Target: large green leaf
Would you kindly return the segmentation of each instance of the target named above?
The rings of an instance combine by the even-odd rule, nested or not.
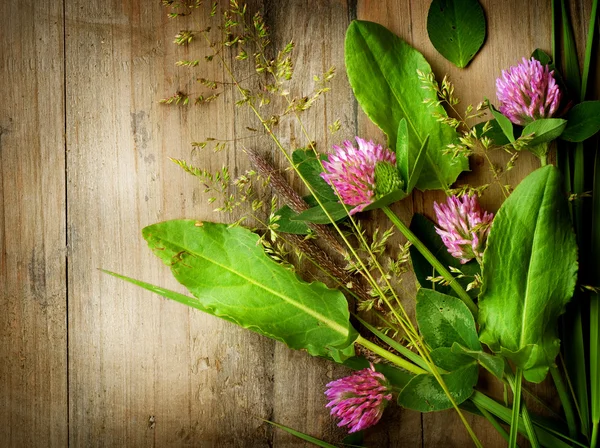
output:
[[[381,25],[365,21],[353,21],[347,30],[345,45],[345,59],[348,76],[355,95],[362,108],[369,118],[385,132],[388,138],[388,145],[393,149],[397,142],[398,125],[402,118],[407,119],[409,150],[417,155],[427,135],[430,135],[426,159],[416,187],[420,189],[437,189],[454,182],[459,174],[468,168],[468,160],[464,157],[453,158],[451,154],[443,154],[447,145],[454,142],[458,137],[456,131],[450,127],[439,122],[432,114],[436,113],[447,115],[441,106],[432,106],[424,104],[424,100],[437,101],[435,92],[423,89],[416,70],[426,73],[431,73],[431,68],[425,59],[419,52]]]
[[[570,221],[566,197],[561,187],[562,183],[560,174],[554,166],[546,166],[535,171],[525,178],[505,202],[494,219],[483,260],[483,286],[479,301],[480,340],[489,346],[494,352],[501,353],[523,370],[526,379],[533,382],[543,381],[558,352],[560,343],[557,336],[557,319],[572,296],[575,287],[577,267],[577,247]]]
[[[427,32],[433,45],[439,53],[459,68],[465,68],[482,46],[486,36],[486,23],[482,7],[477,0],[433,0],[430,6],[427,19]]]
[[[448,251],[441,238],[436,232],[434,223],[422,214],[414,214],[410,225],[410,229],[417,237],[435,256],[444,266],[452,267],[461,271],[466,277],[456,279],[465,289],[469,283],[474,281],[476,275],[480,274],[480,268],[478,263],[474,260],[463,265],[458,259],[453,257]],[[426,278],[433,277],[437,275],[431,265],[415,247],[411,245],[410,250],[411,260],[415,274],[420,285],[424,288],[433,289],[439,292],[450,295],[456,295],[452,288],[446,285],[438,283],[434,283]],[[473,288],[467,292],[471,297],[476,298],[480,288]]]
[[[143,229],[143,235],[153,252],[170,267],[173,274],[200,302],[205,311],[282,342],[295,349],[306,349],[311,355],[326,356],[339,360],[352,355],[352,345],[358,334],[350,323],[347,303],[342,293],[328,288],[320,282],[307,283],[268,257],[258,243],[258,236],[244,228],[190,220],[173,220],[149,226]]]

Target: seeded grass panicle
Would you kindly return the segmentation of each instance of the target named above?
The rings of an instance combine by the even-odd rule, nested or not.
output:
[[[477,196],[470,196],[466,195],[461,198],[454,196],[448,198],[446,204],[433,203],[439,227],[436,226],[436,231],[451,255],[460,260],[463,265],[474,258],[480,262],[493,218],[493,214],[481,211]]]
[[[357,148],[348,140],[344,141],[343,146],[333,145],[335,153],[329,155],[328,160],[322,163],[326,171],[321,174],[322,178],[338,192],[342,203],[355,207],[348,213],[352,215],[363,210],[375,200],[377,195],[376,180],[376,166],[381,163],[389,164],[395,167],[396,163],[396,156],[392,151],[376,144],[372,141],[368,141],[356,136]]]
[[[514,123],[520,125],[525,125],[537,119],[552,117],[560,104],[561,93],[554,77],[554,71],[550,71],[549,67],[532,58],[528,60],[523,58],[521,63],[502,71],[502,76],[496,79],[497,96],[500,103],[499,110]]]
[[[327,384],[326,396],[330,401],[327,405],[331,410],[331,414],[341,419],[337,426],[347,426],[350,433],[363,430],[374,425],[380,420],[386,405],[392,399],[391,388],[384,375],[375,371],[373,364],[368,368],[358,371],[351,375],[334,381]]]

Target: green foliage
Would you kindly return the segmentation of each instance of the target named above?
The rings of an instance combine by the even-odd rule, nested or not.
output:
[[[515,141],[513,126],[513,123],[506,117],[497,110],[490,103],[490,110],[496,121],[499,126],[506,137],[511,143]]]
[[[482,46],[486,35],[486,22],[482,8],[477,0],[433,0],[430,6],[427,19],[427,31],[432,44],[440,54],[459,68],[465,68]]]
[[[336,445],[333,445],[311,436],[291,428],[268,420],[263,420],[266,422],[300,439],[310,443],[316,446],[324,448],[337,448]]]
[[[337,202],[338,200],[337,196],[333,190],[325,181],[321,176],[323,169],[321,162],[318,160],[314,150],[310,149],[298,149],[293,152],[292,156],[293,162],[304,179],[311,187],[320,200],[328,202]],[[326,159],[326,155],[321,155],[321,160]]]
[[[548,118],[544,119],[538,119],[526,125],[522,132],[522,136],[532,136],[528,143],[528,147],[531,147],[546,143],[556,139],[561,135],[567,124],[567,120],[556,118]]]
[[[465,156],[454,157],[444,153],[444,148],[459,138],[455,130],[439,122],[433,113],[448,116],[441,105],[424,104],[428,102],[437,102],[437,94],[422,88],[417,72],[431,73],[430,66],[421,54],[401,39],[382,26],[375,23],[363,21],[353,21],[347,30],[345,45],[345,60],[349,80],[359,104],[372,121],[386,133],[389,146],[394,150],[398,140],[398,127],[401,120],[406,119],[408,127],[408,139],[410,150],[416,155],[429,134],[429,146],[423,168],[415,187],[422,189],[444,188],[455,181],[459,173],[468,168],[468,162]]]
[[[501,147],[510,144],[510,141],[503,131],[496,119],[493,119],[486,122],[482,122],[474,126],[477,132],[477,135],[484,135],[490,139],[491,143],[496,146]],[[485,128],[485,135],[483,132]]]
[[[552,57],[542,50],[538,48],[538,49],[534,50],[530,57],[532,57],[538,61],[543,65],[548,65],[552,63]]]
[[[560,137],[561,139],[572,142],[581,142],[591,137],[600,130],[600,101],[585,101],[574,106],[569,112],[566,117],[567,121],[566,127]]]
[[[480,295],[479,307],[480,340],[489,346],[494,352],[499,353],[511,360],[524,371],[525,379],[534,382],[543,381],[559,350],[559,341],[557,337],[557,319],[574,292],[577,268],[577,248],[570,222],[566,197],[561,188],[561,175],[554,166],[546,166],[535,171],[525,178],[503,205],[494,219],[483,260],[482,274],[484,287]]]
[[[307,283],[301,280],[293,273],[271,260],[261,249],[257,235],[244,228],[190,220],[173,220],[149,226],[143,229],[143,235],[152,250],[171,270],[176,279],[192,293],[207,312],[282,342],[295,349],[303,349],[316,356],[327,356],[339,361],[353,354],[353,343],[358,335],[350,323],[347,303],[342,293],[317,282]]]

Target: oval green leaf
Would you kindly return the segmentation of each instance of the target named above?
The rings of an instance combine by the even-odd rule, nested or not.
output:
[[[578,104],[571,109],[567,116],[567,125],[560,137],[561,139],[573,142],[581,142],[591,137],[600,130],[600,101],[587,101]]]
[[[548,118],[544,119],[538,119],[526,125],[522,132],[521,136],[528,136],[533,134],[533,138],[528,143],[528,147],[532,147],[538,145],[549,142],[559,137],[564,131],[567,124],[567,120],[556,118]]]
[[[195,296],[207,312],[287,344],[290,348],[307,350],[311,355],[330,357],[339,361],[353,354],[352,346],[358,334],[350,323],[347,301],[340,291],[330,289],[320,282],[307,283],[268,257],[262,249],[257,235],[245,228],[190,220],[174,220],[147,226],[142,232],[151,249],[171,270],[176,279]]]
[[[528,381],[541,382],[558,354],[560,342],[557,333],[557,320],[572,296],[575,287],[577,268],[577,247],[569,216],[567,199],[562,189],[561,175],[555,166],[546,166],[535,171],[525,178],[504,203],[494,219],[483,260],[482,274],[484,287],[479,298],[480,340],[497,353],[501,353],[522,369]]]
[[[393,150],[398,141],[398,127],[401,120],[406,119],[408,130],[408,144],[411,153],[418,154],[427,136],[430,136],[426,159],[416,187],[422,190],[429,189],[437,189],[454,182],[459,174],[468,168],[468,160],[462,156],[454,158],[451,154],[443,154],[447,145],[456,141],[458,136],[454,129],[437,121],[433,114],[437,113],[447,116],[443,107],[424,104],[425,100],[437,102],[436,92],[424,89],[417,75],[417,70],[427,73],[431,73],[431,68],[425,59],[419,52],[381,25],[365,21],[353,21],[347,30],[345,44],[345,61],[350,84],[360,105],[369,118],[385,132],[388,138],[388,144]]]
[[[459,68],[465,68],[480,49],[484,42],[486,34],[486,21],[482,7],[477,0],[433,0],[430,6],[427,19],[427,31],[431,42],[440,54]]]
[[[426,343],[433,349],[444,347],[450,348],[455,342],[472,350],[480,350],[481,346],[477,334],[474,318],[468,307],[460,299],[425,288],[420,288],[417,294],[416,316],[419,329]]]

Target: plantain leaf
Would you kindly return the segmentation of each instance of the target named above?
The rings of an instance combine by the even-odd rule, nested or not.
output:
[[[358,334],[350,323],[347,303],[342,293],[328,288],[320,282],[306,283],[267,256],[261,248],[258,236],[245,228],[190,220],[174,220],[148,226],[141,232],[152,250],[171,270],[176,279],[186,287],[198,300],[205,311],[272,338],[283,342],[293,349],[305,349],[313,356],[327,356],[339,361],[353,355],[353,344]]]
[[[477,0],[433,0],[430,6],[427,19],[427,31],[432,44],[440,54],[459,68],[466,67],[482,46],[486,35],[486,22],[482,8]]]
[[[423,101],[437,102],[436,92],[424,89],[417,75],[417,69],[426,74],[431,73],[431,68],[425,59],[419,52],[381,25],[365,21],[353,21],[347,29],[345,44],[345,60],[349,80],[358,101],[367,116],[385,132],[388,138],[388,145],[394,150],[398,140],[398,127],[401,120],[405,118],[408,126],[408,140],[410,151],[417,155],[427,135],[430,136],[426,159],[416,187],[422,190],[442,188],[454,182],[459,174],[468,168],[468,160],[462,156],[455,158],[450,154],[443,154],[447,145],[456,141],[458,136],[454,129],[437,121],[433,114],[437,113],[446,116],[445,110],[440,106],[424,104]]]
[[[523,370],[527,381],[541,382],[558,354],[560,343],[557,336],[557,320],[574,292],[577,268],[577,247],[570,221],[566,197],[562,190],[561,175],[554,166],[545,166],[527,176],[504,203],[494,219],[483,260],[482,274],[484,287],[479,298],[480,339],[494,351],[507,357]]]

